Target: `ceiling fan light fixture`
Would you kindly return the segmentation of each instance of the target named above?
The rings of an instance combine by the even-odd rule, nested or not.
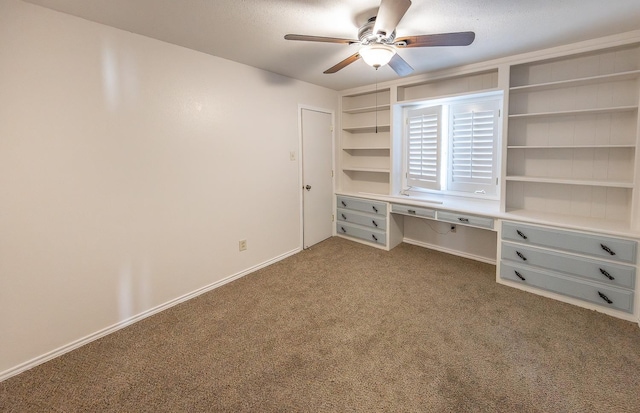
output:
[[[396,52],[394,48],[390,46],[382,44],[371,44],[373,45],[364,46],[359,52],[360,55],[367,64],[377,69],[378,68],[387,64],[392,59]]]

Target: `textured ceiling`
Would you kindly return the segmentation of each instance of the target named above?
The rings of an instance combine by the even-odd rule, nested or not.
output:
[[[397,75],[387,66],[377,72],[360,60],[335,74],[326,75],[322,72],[355,52],[358,47],[339,44],[315,43],[283,40],[283,36],[288,33],[349,38],[357,38],[358,27],[376,13],[380,0],[24,0],[29,2],[100,23],[337,90],[396,79]],[[399,53],[415,70],[414,75],[451,67],[633,30],[640,29],[640,0],[495,0],[415,0],[397,28],[397,36],[465,31],[475,31],[476,39],[471,46],[403,49]]]

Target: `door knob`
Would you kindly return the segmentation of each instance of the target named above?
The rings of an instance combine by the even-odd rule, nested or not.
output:
[[[306,185],[305,188],[308,192],[311,188],[311,186],[310,185]]]

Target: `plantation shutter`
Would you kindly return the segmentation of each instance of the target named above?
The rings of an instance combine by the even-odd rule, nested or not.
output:
[[[452,105],[450,113],[450,133],[448,190],[493,195],[497,193],[497,171],[499,116],[500,100],[485,100],[481,102]]]
[[[442,106],[434,106],[425,108],[410,110],[407,113],[407,185],[429,189],[440,189],[440,162],[441,120]]]

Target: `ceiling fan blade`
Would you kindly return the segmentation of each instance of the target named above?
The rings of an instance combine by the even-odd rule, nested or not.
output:
[[[340,70],[352,63],[360,59],[360,54],[357,52],[330,68],[325,71],[324,70],[324,74],[330,74],[335,73]]]
[[[414,69],[400,56],[396,53],[392,58],[388,64],[399,76],[405,76],[413,72]]]
[[[423,47],[446,46],[466,46],[472,44],[475,38],[475,32],[457,32],[455,33],[448,33],[428,35],[409,36],[396,39],[394,43],[395,44],[400,47]],[[406,45],[398,44],[399,43],[406,43]]]
[[[411,5],[411,0],[382,0],[377,14],[373,31],[373,34],[381,34],[385,37],[391,35],[406,12]]]
[[[361,43],[357,40],[328,37],[315,36],[305,35],[292,34],[288,34],[283,37],[287,40],[308,41],[318,42],[337,43],[348,44],[352,44]]]

